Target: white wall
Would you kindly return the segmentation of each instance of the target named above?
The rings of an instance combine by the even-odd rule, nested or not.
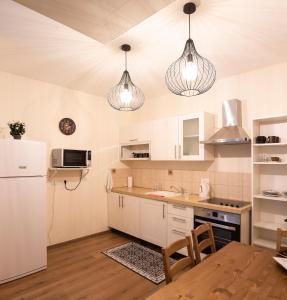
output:
[[[214,87],[208,92],[200,96],[189,98],[176,96],[166,90],[161,97],[146,99],[145,105],[138,111],[130,113],[117,112],[110,108],[105,99],[54,85],[6,73],[0,71],[0,138],[10,138],[7,122],[13,120],[25,121],[27,128],[27,132],[23,138],[46,141],[49,149],[58,147],[88,148],[93,150],[93,168],[77,191],[71,192],[64,190],[63,180],[67,179],[70,185],[76,184],[78,177],[78,173],[70,173],[69,177],[65,175],[58,176],[55,181],[48,181],[48,196],[50,239],[49,244],[61,242],[105,230],[107,226],[106,195],[104,188],[105,176],[108,168],[122,166],[118,161],[118,128],[121,124],[193,112],[207,111],[218,115],[217,126],[221,127],[221,102],[227,99],[238,98],[243,101],[243,123],[246,130],[251,133],[251,118],[269,115],[287,114],[287,91],[286,87],[287,69],[287,64],[281,64],[217,81]],[[217,153],[218,158],[212,164],[184,163],[173,163],[171,168],[203,169],[234,172],[250,172],[250,149],[245,146],[219,146]],[[74,119],[77,125],[76,133],[71,136],[63,136],[58,129],[58,121],[64,117],[70,117]],[[164,168],[165,164],[156,162],[153,167]],[[54,218],[51,217],[54,209]]]
[[[251,135],[251,121],[253,118],[272,115],[287,114],[287,90],[286,86],[287,70],[287,63],[284,64],[276,65],[216,81],[215,85],[206,93],[202,95],[190,98],[178,96],[173,94],[166,89],[161,97],[146,99],[145,105],[133,115],[135,121],[140,121],[175,115],[186,114],[194,112],[206,111],[217,115],[217,128],[221,127],[221,117],[222,101],[234,98],[242,99],[243,121],[243,126]],[[250,172],[250,147],[246,146],[218,146],[216,155],[218,157],[210,167],[211,170],[238,172]],[[181,167],[179,162],[178,167]],[[190,168],[193,168],[191,163]]]
[[[107,228],[106,194],[104,188],[104,183],[107,169],[119,165],[118,160],[118,128],[120,124],[128,122],[130,113],[121,113],[110,108],[105,99],[54,85],[6,73],[0,71],[0,138],[11,138],[7,125],[7,121],[18,120],[25,122],[27,131],[23,138],[37,140],[41,140],[47,142],[48,150],[58,147],[85,148],[93,150],[93,167],[78,189],[74,193],[64,190],[63,180],[67,178],[69,187],[75,186],[79,178],[79,173],[76,172],[57,176],[54,181],[48,181],[49,232],[49,244],[61,242],[102,231]],[[70,136],[63,135],[58,128],[59,120],[64,117],[70,117],[75,120],[77,127],[76,132]],[[54,209],[54,217],[51,216]]]

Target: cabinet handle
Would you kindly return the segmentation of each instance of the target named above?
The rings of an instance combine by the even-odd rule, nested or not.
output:
[[[178,146],[174,145],[174,158],[177,159],[177,147]]]
[[[179,145],[178,152],[178,159],[181,159],[181,145]]]
[[[236,227],[232,226],[228,226],[216,223],[204,221],[205,220],[197,219],[197,217],[194,221],[198,223],[203,224],[209,223],[214,227],[223,229],[231,231],[236,231]]]
[[[186,210],[186,207],[184,206],[177,205],[173,204],[173,208],[182,210]]]
[[[173,220],[177,222],[184,223],[186,223],[186,220],[184,219],[179,218],[175,217],[173,217]]]
[[[122,196],[118,195],[118,200],[119,202],[118,203],[120,209],[120,197]]]
[[[131,139],[129,140],[130,142],[139,140],[137,138],[135,139]]]
[[[163,220],[165,217],[165,205],[163,203]]]
[[[122,196],[122,208],[124,208],[124,196]]]
[[[173,229],[172,232],[176,234],[181,236],[185,236],[186,235],[185,232],[184,232],[177,230]]]

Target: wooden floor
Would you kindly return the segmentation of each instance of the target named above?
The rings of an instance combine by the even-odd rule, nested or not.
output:
[[[99,299],[103,300],[108,299],[126,300],[133,299],[144,299],[165,284],[156,285],[144,278],[102,254],[101,251],[129,241],[129,237],[113,232],[108,232],[102,234],[55,247],[48,250],[48,266],[47,270],[34,274],[0,286],[0,300],[7,300],[41,299],[50,300],[83,299]]]

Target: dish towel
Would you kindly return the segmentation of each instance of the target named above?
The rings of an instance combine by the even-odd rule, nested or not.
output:
[[[107,174],[107,176],[105,186],[106,192],[111,192],[111,191],[113,187],[113,182],[112,173],[110,169]]]

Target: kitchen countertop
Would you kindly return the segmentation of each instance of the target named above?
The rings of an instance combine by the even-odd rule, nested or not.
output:
[[[162,197],[151,195],[147,195],[146,193],[154,191],[152,189],[139,187],[134,187],[130,188],[126,187],[116,187],[112,189],[112,192],[144,198],[154,200],[175,204],[180,204],[189,206],[206,208],[216,210],[228,212],[237,214],[241,214],[251,210],[251,203],[247,206],[240,208],[230,207],[208,203],[200,202],[201,198],[196,194],[192,194],[187,198],[186,196],[182,195],[171,197]]]

